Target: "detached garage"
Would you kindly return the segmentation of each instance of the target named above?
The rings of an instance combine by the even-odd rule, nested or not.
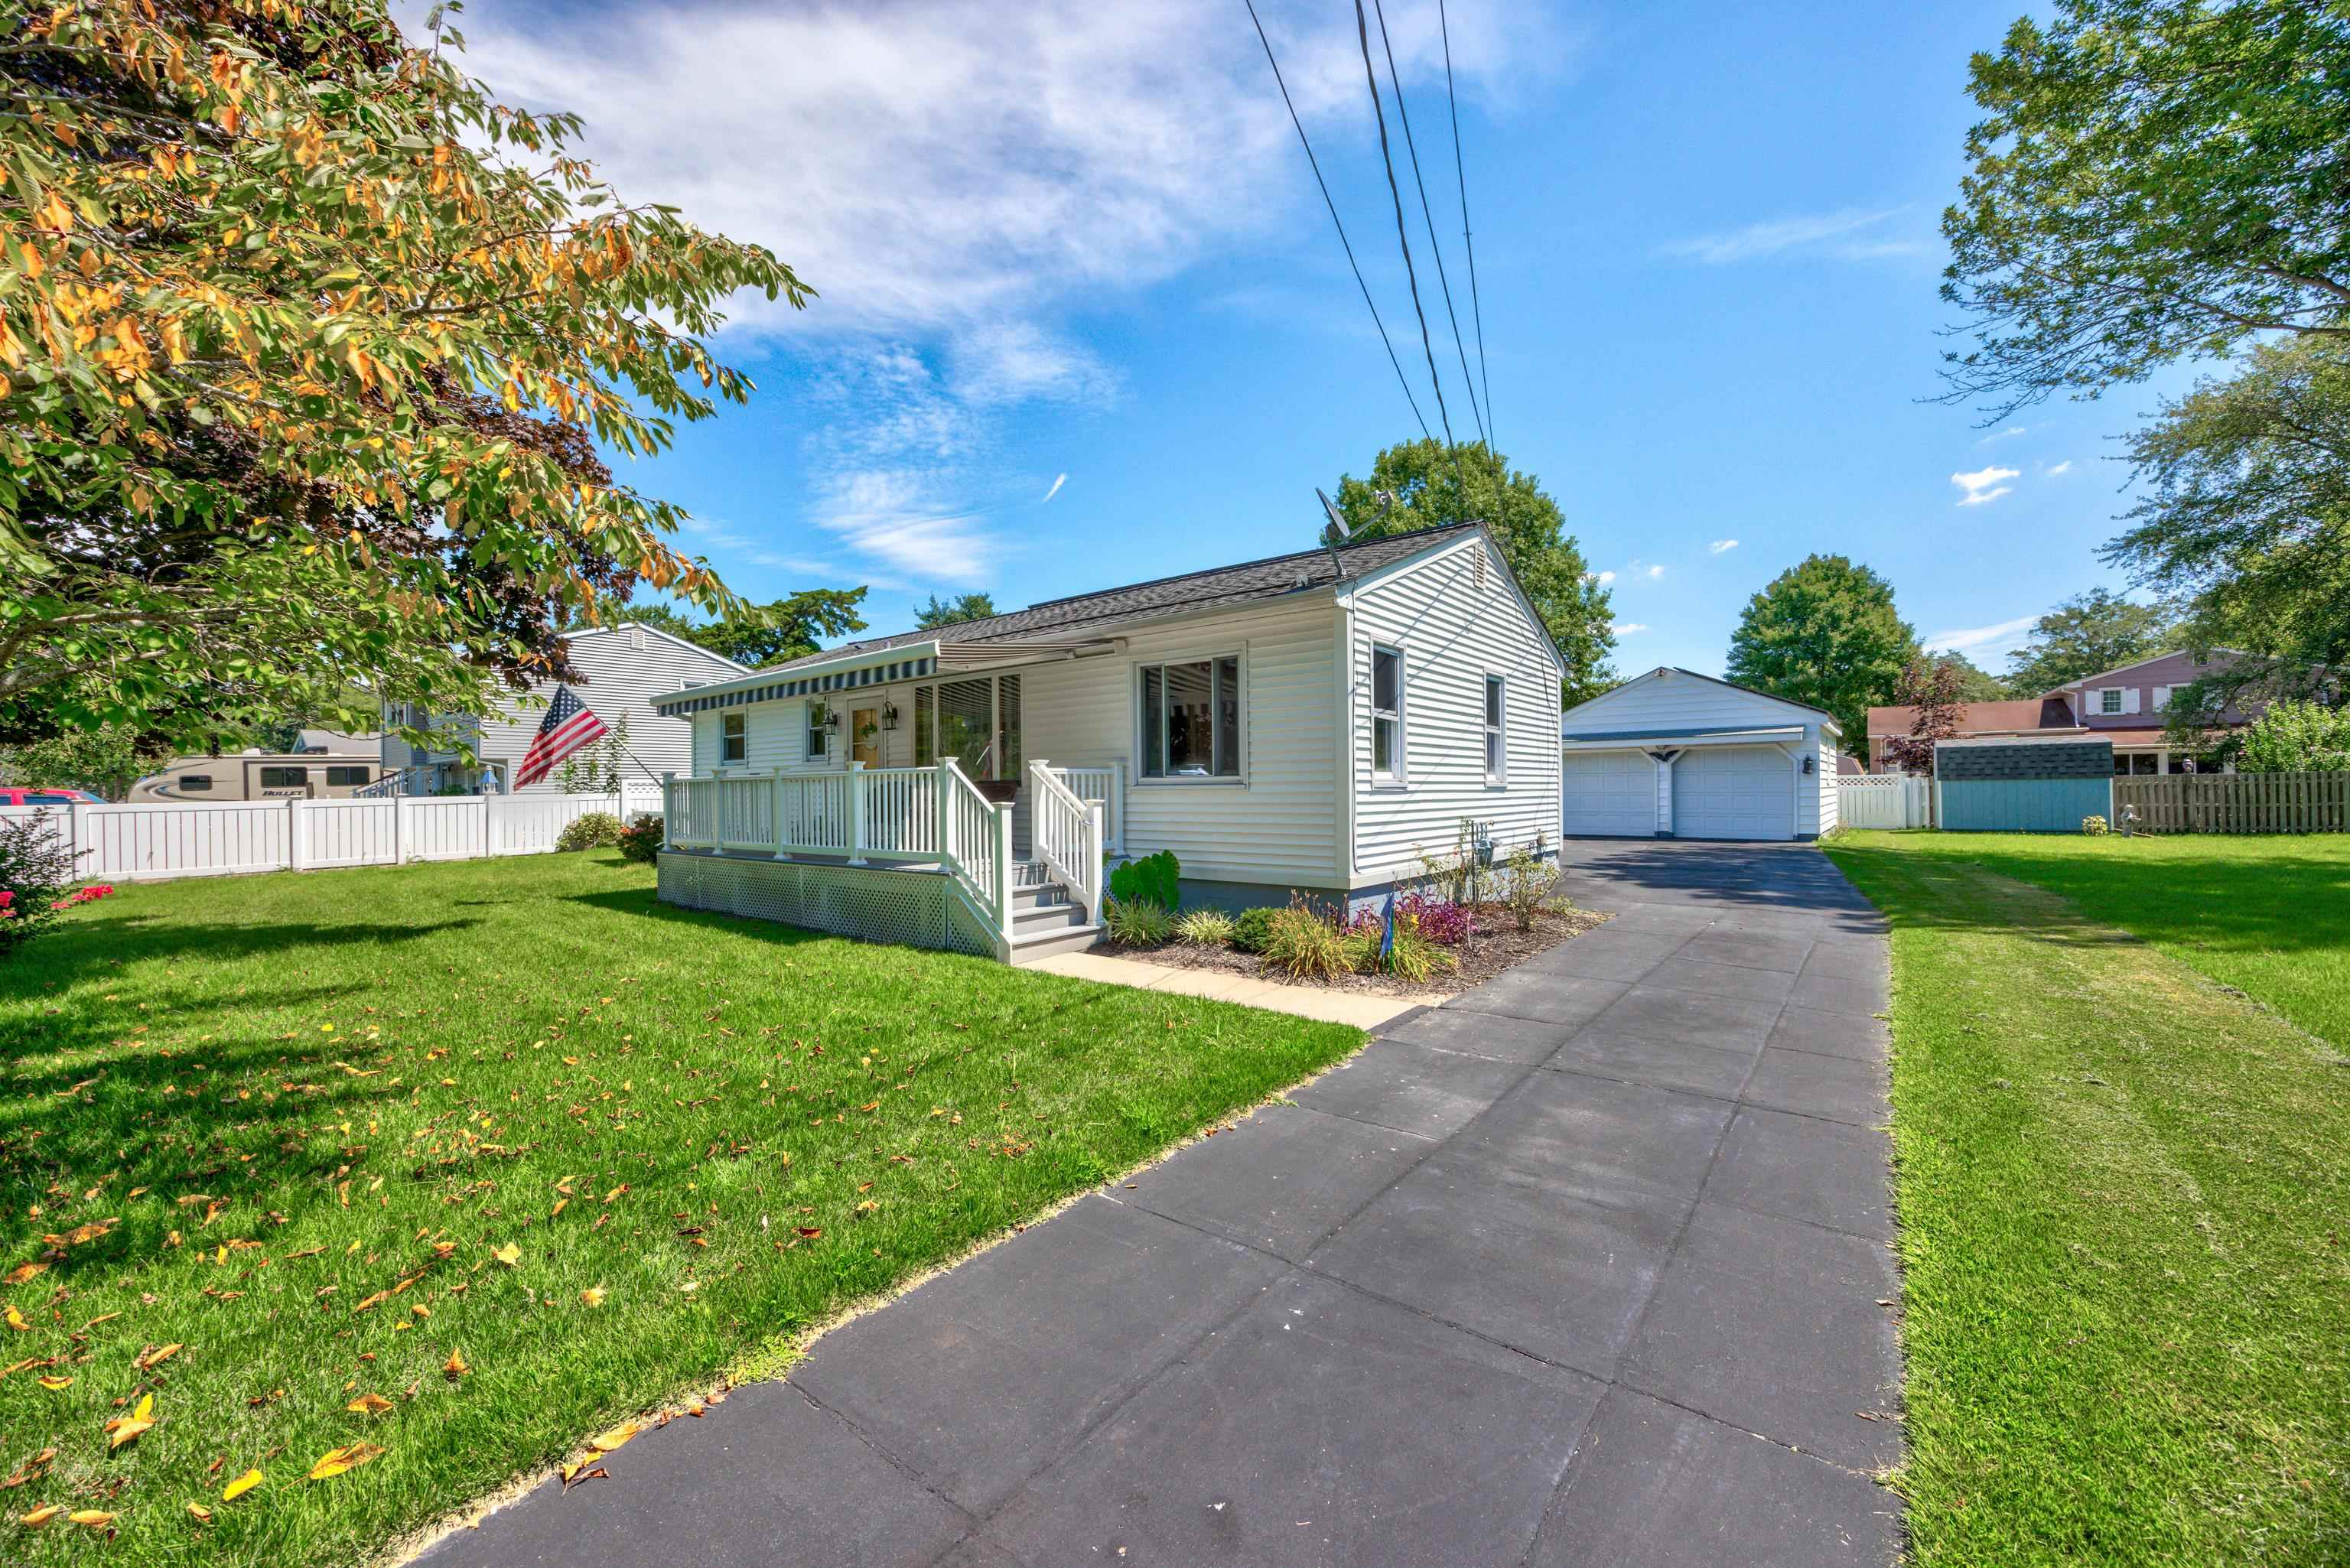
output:
[[[1662,667],[1564,713],[1562,722],[1562,834],[1567,836],[1669,837],[1757,841],[1810,839],[1835,826],[1840,728],[1826,712],[1676,668]]]

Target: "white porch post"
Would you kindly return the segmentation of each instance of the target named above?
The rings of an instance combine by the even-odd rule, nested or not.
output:
[[[1121,757],[1113,759],[1113,794],[1108,805],[1115,819],[1109,833],[1109,846],[1121,855],[1125,849],[1123,835],[1126,823],[1127,803],[1126,761]]]
[[[1086,861],[1084,870],[1087,902],[1086,919],[1088,924],[1098,924],[1101,914],[1105,877],[1105,807],[1091,805],[1087,809],[1084,851]]]
[[[865,813],[866,790],[865,765],[862,762],[852,760],[848,763],[849,865],[861,866],[866,864],[863,854],[866,843]]]
[[[951,862],[957,858],[953,838],[954,807],[953,784],[947,762],[941,760],[931,764],[935,779],[933,791],[936,811],[936,846],[942,860]]]
[[[775,843],[774,857],[780,860],[789,860],[791,857],[788,851],[793,836],[787,826],[786,802],[788,797],[785,772],[779,767],[774,773],[771,782],[774,798],[772,806]]]
[[[995,861],[996,920],[999,930],[1008,942],[1012,934],[1014,898],[1013,820],[1014,807],[1009,802],[995,805],[993,857]]]

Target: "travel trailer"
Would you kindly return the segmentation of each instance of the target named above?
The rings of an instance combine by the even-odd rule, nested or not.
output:
[[[127,803],[245,801],[288,797],[338,798],[352,796],[378,781],[384,772],[379,755],[322,753],[265,753],[256,749],[233,754],[183,756],[132,786]]]

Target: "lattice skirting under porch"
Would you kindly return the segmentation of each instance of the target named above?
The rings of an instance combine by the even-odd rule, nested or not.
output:
[[[658,898],[681,908],[730,913],[877,941],[950,950],[984,957],[1003,957],[993,932],[972,913],[944,875],[694,852],[663,851],[658,860]]]

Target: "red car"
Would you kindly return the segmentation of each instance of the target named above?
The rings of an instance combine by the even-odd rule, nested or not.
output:
[[[47,789],[0,786],[0,806],[57,805],[71,804],[107,805],[101,797],[88,792],[68,788]]]

